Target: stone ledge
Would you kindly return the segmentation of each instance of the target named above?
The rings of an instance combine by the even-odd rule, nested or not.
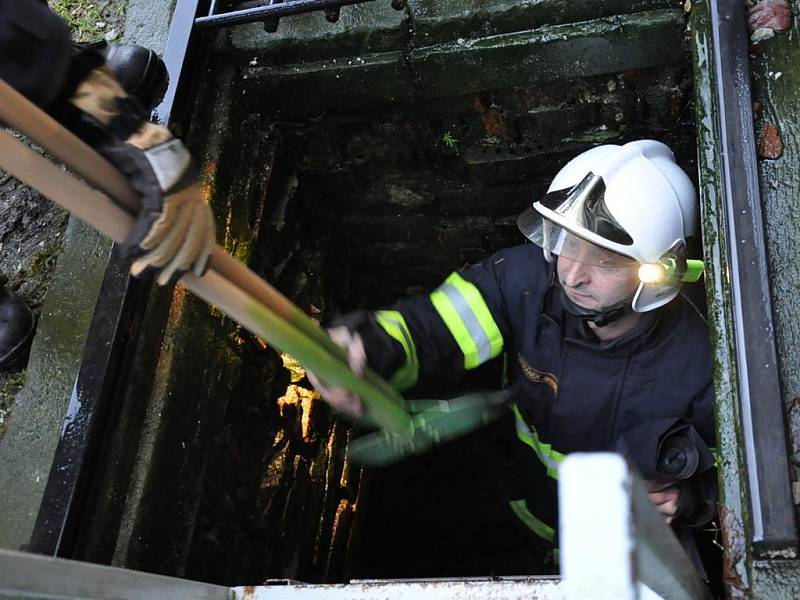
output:
[[[392,10],[389,0],[374,0],[368,3],[343,7],[339,21],[333,24],[326,21],[322,11],[282,18],[277,32],[266,33],[261,23],[237,26],[228,30],[228,49],[241,58],[272,64],[292,63],[299,59],[313,60],[357,54],[403,50],[443,43],[461,38],[471,39],[564,24],[577,23],[595,19],[678,7],[682,4],[676,0],[581,0],[566,2],[559,0],[409,0],[407,9],[400,11]]]
[[[400,51],[394,51],[348,58],[329,59],[274,68],[270,67],[257,67],[246,70],[244,88],[245,98],[255,112],[275,112],[301,116],[327,109],[341,110],[361,106],[371,106],[387,104],[403,104],[411,101],[410,76]]]
[[[415,78],[414,87],[416,92],[439,96],[524,85],[561,79],[571,79],[644,68],[683,60],[682,52],[671,59],[662,49],[680,47],[684,16],[679,11],[661,10],[643,14],[606,18],[575,24],[563,25],[448,44],[415,50],[410,57]]]
[[[269,113],[274,111],[286,115],[299,115],[328,110],[398,104],[441,97],[619,72],[681,62],[684,58],[683,52],[665,53],[663,48],[683,48],[684,15],[681,10],[656,10],[645,13],[618,16],[571,24],[452,42],[415,49],[406,54],[400,51],[299,62],[291,65],[269,66],[253,66],[245,70],[245,94],[254,110]]]
[[[410,0],[413,8],[414,38],[417,45],[430,45],[460,38],[473,38],[534,29],[547,26],[577,23],[593,19],[660,9],[675,8],[680,4],[673,0],[572,0],[568,2],[560,0],[438,0]]]

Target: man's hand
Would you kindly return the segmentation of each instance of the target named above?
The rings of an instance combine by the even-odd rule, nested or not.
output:
[[[77,71],[85,71],[65,105],[75,107],[62,109],[62,116],[68,126],[89,143],[124,174],[140,197],[141,207],[131,234],[124,245],[130,254],[137,258],[131,270],[134,276],[152,268],[159,271],[158,283],[163,285],[190,270],[199,276],[204,273],[215,244],[215,231],[213,215],[194,176],[189,151],[165,128],[147,121],[147,114],[135,98],[128,95],[105,66],[95,64],[98,58],[87,51],[82,63],[80,54],[76,59]]]
[[[680,497],[680,488],[674,483],[666,483],[662,481],[648,480],[646,482],[648,489],[648,497],[651,502],[664,517],[667,524],[671,523],[677,513]]]
[[[363,416],[364,410],[363,404],[359,397],[353,393],[342,388],[331,388],[321,381],[311,372],[307,370],[306,374],[309,380],[326,402],[338,411],[347,415],[357,417]],[[328,330],[329,335],[334,342],[346,350],[349,367],[356,373],[361,375],[366,367],[367,359],[363,341],[358,333],[353,333],[347,326],[338,326]]]

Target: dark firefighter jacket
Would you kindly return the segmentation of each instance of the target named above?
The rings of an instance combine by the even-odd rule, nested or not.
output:
[[[654,419],[669,417],[682,418],[694,427],[710,446],[713,440],[711,369],[706,323],[694,307],[680,296],[658,311],[635,333],[604,344],[588,333],[585,325],[564,311],[559,290],[552,285],[555,265],[545,261],[540,248],[530,244],[506,249],[460,273],[453,273],[432,294],[400,300],[390,310],[378,311],[356,328],[364,338],[370,365],[402,391],[423,380],[472,369],[505,351],[516,420],[518,454],[506,464],[510,507],[539,536],[552,541],[556,524],[557,465],[569,452],[614,450],[620,437]]]

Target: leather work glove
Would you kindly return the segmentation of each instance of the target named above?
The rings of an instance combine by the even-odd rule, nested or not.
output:
[[[148,122],[148,115],[136,98],[128,95],[103,63],[102,55],[92,50],[86,50],[75,57],[69,78],[72,90],[63,95],[67,99],[53,108],[54,115],[94,148],[125,175],[134,189],[140,196],[141,206],[132,231],[124,246],[128,255],[136,258],[131,268],[132,275],[137,276],[148,270],[158,270],[158,284],[164,285],[188,270],[201,277],[206,269],[215,244],[215,229],[212,211],[204,200],[200,185],[196,180],[189,151],[164,127]]]
[[[311,371],[305,371],[308,379],[326,402],[337,411],[352,417],[361,417],[364,413],[364,408],[360,398],[353,393],[343,388],[332,388],[320,380]],[[328,329],[328,333],[333,341],[346,350],[349,367],[357,374],[363,374],[367,361],[363,340],[359,334],[342,325]]]

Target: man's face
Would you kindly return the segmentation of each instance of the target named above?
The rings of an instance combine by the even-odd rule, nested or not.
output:
[[[592,244],[571,235],[569,251],[558,256],[557,271],[561,286],[570,299],[581,307],[592,310],[600,310],[632,297],[639,285],[637,262]]]

